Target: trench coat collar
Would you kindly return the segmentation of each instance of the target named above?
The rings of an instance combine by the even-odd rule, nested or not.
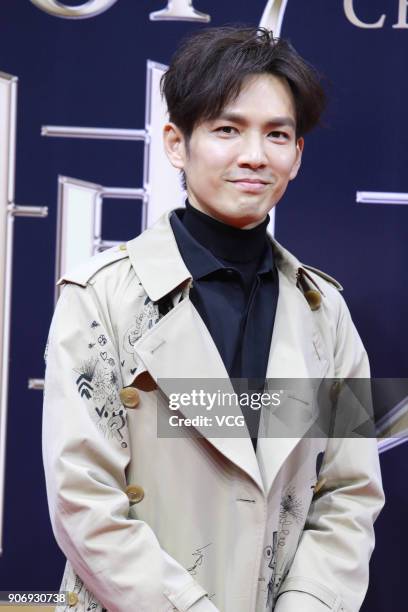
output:
[[[303,295],[296,285],[300,262],[269,235],[279,275],[279,295],[267,369],[267,378],[319,379],[324,377],[328,368],[328,361],[315,317]],[[167,396],[164,380],[197,378],[230,380],[217,348],[187,293],[187,299],[182,300],[164,317],[137,340],[133,349]],[[151,300],[156,301],[192,278],[183,261],[172,231],[168,211],[152,227],[126,245],[131,262],[140,281]],[[276,438],[273,421],[259,439],[256,455],[247,431],[247,437],[235,438],[211,438],[204,435],[215,448],[249,475],[264,493],[268,493],[280,468],[300,439],[284,431]]]
[[[168,211],[159,218],[153,225],[127,244],[127,249],[131,263],[149,298],[153,301],[157,301],[187,281],[193,278],[182,258],[170,224],[170,216],[173,211]],[[272,244],[273,252],[281,271],[291,280],[296,282],[297,273],[301,264],[292,254],[283,247],[268,233],[268,237]]]
[[[131,263],[149,298],[153,301],[157,301],[185,282],[193,279],[181,256],[170,223],[171,210],[160,217],[153,225],[127,244],[127,249]]]

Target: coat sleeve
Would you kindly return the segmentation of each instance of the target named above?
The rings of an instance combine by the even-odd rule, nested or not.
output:
[[[120,402],[120,373],[117,350],[108,334],[109,325],[94,296],[92,286],[67,285],[62,292],[51,326],[47,351],[43,422],[43,454],[50,516],[56,540],[77,574],[103,607],[112,612],[167,612],[171,610],[195,612],[216,612],[216,608],[206,596],[206,592],[180,564],[163,551],[153,531],[145,522],[129,518],[129,502],[125,472],[130,458],[125,409]]]
[[[329,438],[319,477],[324,484],[313,498],[295,556],[289,572],[280,590],[274,612],[296,612],[300,610],[307,612],[358,612],[367,590],[369,561],[374,545],[374,535],[373,524],[384,503],[376,438],[367,436],[359,438],[345,437]],[[335,353],[336,378],[370,378],[367,356],[343,298],[338,294],[339,306]]]

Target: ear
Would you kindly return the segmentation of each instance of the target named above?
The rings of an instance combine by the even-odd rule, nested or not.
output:
[[[184,169],[186,158],[186,153],[185,138],[183,134],[176,124],[169,122],[164,125],[163,132],[163,141],[166,154],[171,164],[178,169]]]
[[[297,140],[296,147],[296,156],[294,164],[290,173],[290,180],[292,180],[296,177],[301,164],[303,150],[304,148],[304,138],[302,137]]]

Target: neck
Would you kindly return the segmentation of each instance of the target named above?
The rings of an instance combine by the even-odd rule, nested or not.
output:
[[[264,249],[266,241],[266,231],[269,220],[269,215],[260,223],[254,227],[249,229],[241,229],[227,224],[193,207],[187,199],[183,219],[183,223],[192,236],[203,246],[212,252],[214,255],[232,262],[241,262],[250,261],[259,258]]]

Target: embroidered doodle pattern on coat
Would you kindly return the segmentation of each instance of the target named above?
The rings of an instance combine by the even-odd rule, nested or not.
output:
[[[67,612],[107,612],[106,608],[103,607],[86,587],[80,577],[75,573],[71,567],[67,565],[60,589],[60,591],[65,591],[69,593],[75,593],[78,597],[78,601],[75,605],[69,604],[62,608],[58,607],[56,610],[62,609]]]
[[[300,523],[304,515],[302,500],[295,493],[295,486],[290,486],[285,492],[281,501],[279,516],[279,527],[278,546],[282,547],[286,545],[286,540],[290,533],[290,528],[293,522]]]
[[[49,339],[48,337],[46,344],[44,352],[44,356],[43,356],[45,364],[46,365],[47,365],[47,361],[49,346]]]
[[[119,398],[118,393],[120,385],[120,379],[117,371],[115,367],[115,359],[109,355],[107,351],[97,353],[98,356],[89,358],[82,362],[78,369],[73,370],[80,376],[76,379],[77,390],[79,394],[88,401],[93,402],[94,406],[93,415],[95,423],[103,435],[108,438],[112,438],[119,442],[123,448],[127,447],[122,431],[126,424],[125,412]]]
[[[129,326],[124,335],[123,340],[123,347],[124,351],[133,356],[133,366],[130,370],[131,374],[135,374],[140,364],[134,350],[134,346],[141,336],[155,324],[159,321],[160,317],[159,309],[157,304],[152,302],[148,296],[146,296],[142,310],[138,315],[134,317],[133,323]]]
[[[268,563],[268,567],[271,571],[271,576],[267,586],[267,597],[266,608],[272,610],[273,605],[274,601],[274,597],[277,590],[275,586],[276,575],[277,553],[277,531],[273,532],[273,537],[272,546],[267,546],[264,550],[264,557]]]
[[[192,554],[192,555],[195,559],[194,563],[191,567],[187,568],[187,571],[191,574],[189,575],[195,576],[197,573],[197,568],[198,568],[202,565],[204,558],[204,553],[203,551],[210,546],[211,546],[211,543],[208,544],[202,547],[196,549]]]
[[[284,492],[280,505],[278,530],[273,532],[272,545],[265,547],[264,552],[264,557],[267,562],[266,570],[270,572],[270,577],[267,588],[266,610],[272,611],[278,593],[282,583],[288,572],[289,568],[282,566],[282,561],[278,561],[278,549],[284,547],[290,534],[291,527],[294,523],[297,525],[301,524],[304,516],[304,512],[302,500],[295,492],[295,488],[292,484]]]
[[[273,534],[272,545],[268,546],[264,549],[264,557],[268,563],[267,568],[271,573],[267,588],[267,592],[266,609],[271,612],[273,610],[279,590],[289,571],[289,567],[287,566],[278,565],[278,532],[274,530]]]
[[[79,368],[75,371],[80,374],[76,381],[77,388],[79,393],[81,397],[85,397],[90,400],[94,389],[93,385],[91,384],[95,375],[96,367],[97,363],[97,359],[91,358],[84,361]]]

